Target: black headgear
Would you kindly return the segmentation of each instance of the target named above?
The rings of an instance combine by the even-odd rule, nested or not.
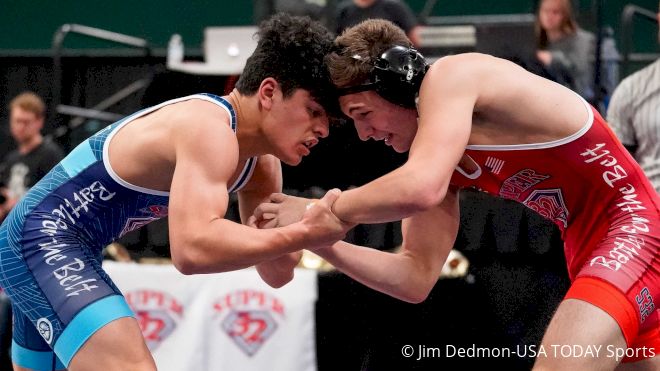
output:
[[[425,74],[429,66],[427,65],[423,55],[413,48],[398,46],[394,46],[384,52],[377,58],[371,71],[369,80],[363,84],[346,88],[340,89],[339,95],[345,95],[370,90],[374,90],[383,98],[395,104],[408,108],[416,108],[415,101]],[[361,59],[359,55],[352,58]]]

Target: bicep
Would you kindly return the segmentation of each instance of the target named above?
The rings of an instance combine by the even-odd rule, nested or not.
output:
[[[470,78],[462,80],[460,76],[451,76],[455,70],[437,69],[431,68],[420,90],[419,116],[418,130],[411,147],[408,160],[406,166],[435,178],[435,183],[439,182],[446,187],[453,172],[464,152],[471,132],[472,118],[477,96],[477,92]]]
[[[255,208],[260,204],[267,201],[272,193],[280,193],[282,190],[282,173],[280,161],[275,157],[271,155],[264,155],[259,158],[252,176],[247,185],[238,193],[239,203],[239,211],[242,222],[245,223],[252,214]]]
[[[170,237],[175,243],[179,236],[198,232],[207,226],[213,220],[223,218],[227,210],[228,200],[227,182],[235,170],[237,159],[238,147],[230,132],[223,127],[219,131],[216,124],[209,127],[209,130],[200,132],[198,125],[190,129],[188,138],[178,140],[176,147],[176,163],[170,190],[169,211]],[[210,161],[208,159],[221,159]]]

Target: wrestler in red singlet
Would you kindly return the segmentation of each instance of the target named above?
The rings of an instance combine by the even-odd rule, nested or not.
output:
[[[517,201],[553,221],[560,228],[565,243],[564,248],[569,274],[573,284],[566,297],[580,299],[596,305],[610,314],[619,323],[629,348],[653,347],[660,350],[660,311],[655,310],[660,298],[660,273],[657,263],[660,257],[659,197],[639,166],[615,137],[601,116],[585,102],[590,112],[588,122],[576,133],[564,139],[545,143],[516,145],[472,145],[467,147],[466,155],[452,178],[452,184],[462,187],[473,187],[494,195]],[[628,357],[624,361],[635,361],[645,357]]]

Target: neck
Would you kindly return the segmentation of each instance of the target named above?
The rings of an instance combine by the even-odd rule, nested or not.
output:
[[[261,109],[256,94],[252,96],[244,96],[235,89],[225,98],[230,102],[236,113],[237,127],[236,135],[239,146],[239,161],[246,161],[248,158],[270,153],[270,147],[263,134],[261,126]]]
[[[43,137],[40,133],[39,135],[36,135],[28,140],[19,144],[18,147],[19,152],[24,155],[30,152],[40,145],[43,141]]]

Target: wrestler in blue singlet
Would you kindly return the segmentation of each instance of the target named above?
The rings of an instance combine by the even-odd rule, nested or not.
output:
[[[215,103],[225,109],[231,118],[231,129],[236,132],[236,115],[231,105],[221,97],[207,94],[198,94],[169,101],[133,114],[105,128],[80,144],[31,189],[12,211],[0,228],[0,284],[11,298],[14,314],[12,357],[14,364],[39,371],[66,368],[75,354],[90,336],[105,325],[116,319],[133,315],[121,293],[101,267],[103,247],[125,234],[167,215],[169,193],[143,188],[124,181],[114,172],[109,162],[108,151],[109,143],[117,131],[134,120],[170,104],[192,99],[200,99]],[[252,158],[247,163],[229,192],[239,190],[250,178],[257,158]]]

